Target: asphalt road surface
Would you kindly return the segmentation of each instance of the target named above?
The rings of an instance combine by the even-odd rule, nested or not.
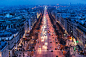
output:
[[[48,15],[46,6],[45,5],[44,12],[44,13],[42,21],[42,25],[39,33],[38,36],[37,42],[35,48],[36,52],[35,50],[33,57],[56,57],[56,56],[60,57],[64,57],[64,54],[63,56],[62,51],[58,50],[56,50],[54,49],[59,47],[57,46],[56,45],[55,38],[57,41],[57,38],[53,27],[50,20]]]

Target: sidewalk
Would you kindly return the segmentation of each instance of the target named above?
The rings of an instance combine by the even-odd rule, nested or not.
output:
[[[74,51],[73,47],[75,46],[70,47],[71,43],[72,45],[71,41],[68,41],[67,39],[67,44],[70,48],[70,55],[73,57],[84,57],[84,55],[79,55],[77,51],[78,50]]]

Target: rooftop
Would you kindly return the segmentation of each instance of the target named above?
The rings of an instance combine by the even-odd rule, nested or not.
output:
[[[86,34],[86,28],[79,26],[77,26],[78,28]]]
[[[5,30],[12,33],[12,34],[16,34],[18,31],[18,30],[10,28],[10,29]]]
[[[18,30],[14,29],[10,28],[12,29],[3,30],[5,31],[0,31],[0,38],[1,42],[3,40],[10,40],[14,37],[13,36],[18,34]]]
[[[0,41],[0,51],[4,51],[2,50],[7,46],[7,42],[5,41]]]
[[[9,37],[13,34],[11,32],[5,31],[0,31],[0,38],[3,37]]]

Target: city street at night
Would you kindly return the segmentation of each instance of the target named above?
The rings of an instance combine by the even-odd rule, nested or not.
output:
[[[54,28],[53,28],[51,23],[47,12],[47,8],[45,6],[44,16],[43,14],[42,24],[38,37],[37,42],[35,48],[36,51],[35,52],[34,57],[54,57],[59,56],[60,57],[64,57],[61,51],[57,49],[59,47],[57,46],[56,45],[56,41],[58,41],[55,33]],[[57,50],[55,50],[56,47]]]
[[[56,0],[8,0],[1,0],[0,3],[0,57],[86,57],[86,1],[84,0],[60,0],[62,1]]]

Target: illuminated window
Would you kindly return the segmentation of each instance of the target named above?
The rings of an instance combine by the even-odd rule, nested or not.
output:
[[[1,57],[1,56],[2,55],[0,51],[0,56]]]

